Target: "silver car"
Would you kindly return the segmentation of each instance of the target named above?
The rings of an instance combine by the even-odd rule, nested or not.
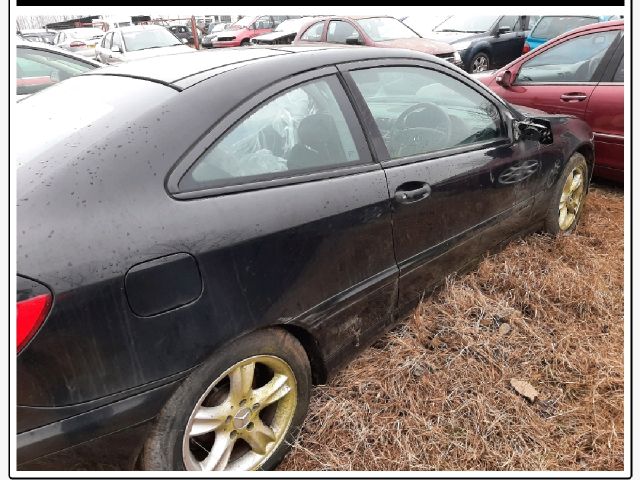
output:
[[[73,28],[59,31],[54,39],[54,45],[82,56],[95,58],[95,50],[96,46],[101,40],[105,33],[100,28]]]
[[[194,51],[164,27],[157,25],[140,25],[136,26],[124,27],[107,32],[96,49],[96,58],[101,62],[108,64],[114,64],[139,59],[171,54],[190,52]]]

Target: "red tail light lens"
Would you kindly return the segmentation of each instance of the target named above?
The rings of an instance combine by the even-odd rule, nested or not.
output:
[[[70,43],[70,47],[83,47],[87,45],[83,42],[79,41],[74,41]]]
[[[19,353],[22,349],[35,334],[43,322],[49,310],[51,303],[51,295],[47,294],[42,294],[17,303],[17,352]]]
[[[526,41],[523,46],[522,54],[524,54],[530,51],[531,49],[531,47]]]

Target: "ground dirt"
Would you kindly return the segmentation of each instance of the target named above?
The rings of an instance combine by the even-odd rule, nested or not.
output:
[[[302,434],[280,468],[286,470],[619,470],[623,468],[623,190],[602,185],[591,188],[580,225],[574,235],[555,238],[536,234],[513,242],[498,254],[487,256],[474,272],[449,279],[444,287],[422,303],[408,322],[400,325],[364,352],[327,385],[316,387]],[[525,386],[520,394],[514,386]]]

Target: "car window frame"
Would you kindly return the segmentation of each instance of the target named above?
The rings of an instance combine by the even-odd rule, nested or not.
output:
[[[352,100],[335,66],[328,66],[309,72],[301,73],[278,82],[256,93],[227,113],[216,123],[212,125],[208,132],[173,166],[166,176],[165,185],[166,190],[173,198],[184,200],[244,192],[346,176],[373,171],[382,168],[374,158],[364,129]],[[203,185],[197,189],[185,189],[180,186],[180,181],[196,164],[204,154],[234,128],[253,113],[283,93],[300,85],[325,78],[335,78],[342,94],[335,97],[349,126],[353,125],[350,131],[360,158],[358,162],[351,162],[340,165],[308,170],[298,170],[272,173],[247,177],[239,177],[221,185]]]
[[[622,37],[623,29],[619,28],[600,28],[576,33],[566,37],[559,41],[550,41],[531,51],[533,52],[528,58],[519,60],[517,70],[514,76],[513,86],[532,86],[555,85],[597,85],[603,77],[610,61],[601,61],[595,70],[590,80],[585,82],[554,82],[550,81],[536,82],[519,82],[518,80],[522,67],[528,62],[547,51],[555,47],[578,38],[594,34],[614,31],[618,32],[618,37],[613,39],[611,44],[606,51],[603,58],[610,58],[615,51]]]
[[[422,60],[395,58],[394,59],[358,61],[339,65],[338,68],[345,79],[345,83],[350,94],[353,98],[356,110],[365,129],[365,133],[370,140],[376,160],[380,162],[384,168],[434,160],[439,158],[486,149],[490,147],[509,144],[513,144],[513,137],[509,120],[520,118],[520,115],[494,94],[484,88],[472,79],[460,74],[447,66]],[[483,97],[496,107],[500,116],[501,137],[487,141],[482,141],[435,151],[397,158],[391,158],[386,144],[375,120],[350,71],[377,67],[409,67],[422,68],[435,71],[449,76],[459,81]]]
[[[617,43],[616,49],[612,55],[604,70],[603,76],[600,80],[599,85],[624,85],[624,81],[620,82],[614,81],[615,75],[621,63],[624,62],[624,30],[620,28],[620,34]]]
[[[300,41],[305,42],[316,43],[323,42],[325,38],[326,31],[327,25],[327,20],[321,20],[312,23],[309,27],[305,29],[303,33],[300,36]],[[303,38],[306,33],[308,32],[318,24],[322,24],[322,29],[318,40],[312,40]]]
[[[329,40],[329,32],[330,26],[332,22],[341,22],[346,23],[352,27],[358,34],[359,39],[364,45],[366,41],[362,31],[360,28],[350,21],[342,18],[338,18],[336,19],[329,19],[326,24],[324,35],[324,42],[337,45],[350,45],[345,42],[341,42],[333,41]]]

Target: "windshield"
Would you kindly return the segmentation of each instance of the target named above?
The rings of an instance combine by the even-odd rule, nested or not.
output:
[[[234,23],[228,28],[231,29],[243,29],[249,26],[255,21],[256,17],[252,16],[245,16]]]
[[[587,25],[598,21],[597,17],[578,17],[568,16],[564,17],[560,16],[548,16],[541,18],[530,35],[533,38],[538,38],[548,40],[575,28]]]
[[[483,33],[487,31],[495,24],[499,17],[497,16],[452,16],[439,25],[434,31],[439,32],[454,32],[477,33]]]
[[[104,35],[103,31],[97,28],[86,28],[74,30],[70,32],[70,37],[78,39],[91,39],[96,37],[100,37]]]
[[[403,38],[420,38],[417,34],[397,19],[388,17],[378,17],[376,18],[369,18],[357,20],[358,23],[365,32],[373,41],[382,41],[393,40]]]
[[[173,46],[182,44],[174,35],[164,28],[157,28],[159,29],[145,30],[140,30],[123,33],[123,37],[125,45],[127,51],[136,51],[153,48],[157,48]]]

